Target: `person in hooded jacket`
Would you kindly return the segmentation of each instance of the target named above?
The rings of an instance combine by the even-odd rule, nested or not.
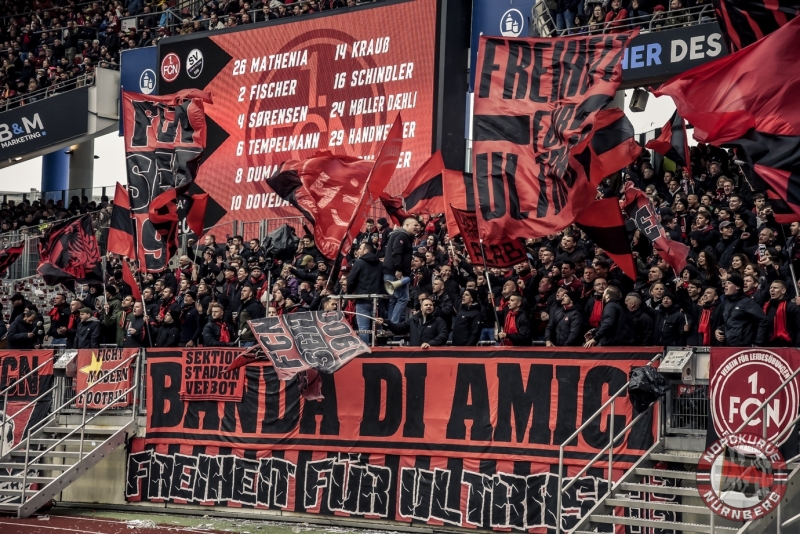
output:
[[[576,303],[578,296],[576,291],[562,287],[556,292],[556,300],[559,305],[552,308],[548,324],[545,333],[545,343],[547,347],[558,346],[580,346],[583,342],[584,325],[585,321],[580,308]]]
[[[653,345],[654,333],[654,322],[651,316],[653,312],[652,309],[645,305],[640,294],[635,292],[630,292],[626,297],[624,302],[626,307],[630,313],[632,322],[634,329],[634,345],[639,346],[648,346]]]
[[[357,259],[353,262],[353,267],[347,278],[347,289],[349,294],[359,295],[380,294],[385,294],[383,276],[383,266],[376,254],[375,248],[371,243],[362,242],[356,252]],[[355,311],[361,315],[355,315],[359,331],[365,332],[371,329],[371,320],[363,315],[373,316],[373,304],[372,299],[357,299]],[[370,334],[360,332],[359,337],[366,343],[370,343]]]
[[[102,330],[100,321],[94,316],[92,310],[87,307],[79,308],[79,315],[80,321],[77,326],[74,341],[74,349],[85,349],[98,348],[100,344]]]
[[[8,330],[8,345],[10,349],[31,349],[36,348],[36,339],[37,341],[36,327],[37,311],[28,309],[14,319]]]
[[[723,323],[715,332],[716,339],[727,346],[738,347],[747,347],[755,345],[763,346],[767,340],[770,323],[762,308],[758,306],[754,300],[746,296],[743,291],[744,283],[741,276],[735,274],[729,276],[725,284],[725,300],[723,312]]]
[[[202,326],[200,312],[198,309],[197,294],[193,291],[189,291],[184,296],[184,301],[179,313],[179,322],[181,331],[179,342],[179,346],[186,347],[191,347],[196,346],[202,331]]]
[[[614,286],[609,286],[605,291],[603,296],[604,304],[601,322],[599,327],[586,333],[584,347],[590,348],[596,345],[605,346],[627,346],[633,344],[633,324],[629,311],[620,304],[622,295],[619,289]]]
[[[688,333],[688,324],[686,318],[679,307],[675,303],[675,298],[674,294],[668,291],[664,295],[658,307],[653,311],[654,315],[654,343],[658,346],[680,346],[684,344]]]
[[[452,346],[476,346],[480,337],[482,322],[481,323],[482,316],[481,307],[478,301],[478,292],[474,289],[465,289],[461,299],[461,304],[454,318],[452,336]]]
[[[159,326],[157,332],[154,347],[178,347],[181,335],[180,322],[180,313],[169,309],[166,313],[162,322]]]
[[[769,330],[767,346],[776,347],[796,347],[800,338],[800,308],[787,297],[787,284],[781,280],[776,280],[771,283],[769,288],[770,300],[764,305],[763,309],[769,321]]]
[[[124,329],[125,335],[123,347],[141,348],[150,346],[150,327],[147,322],[147,317],[145,316],[143,304],[137,300],[133,305],[132,310],[128,317]]]

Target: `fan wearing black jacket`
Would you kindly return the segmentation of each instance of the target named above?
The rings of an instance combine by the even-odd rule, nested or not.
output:
[[[158,329],[154,346],[157,347],[177,347],[179,344],[181,334],[180,323],[180,313],[173,310],[170,310],[165,313],[164,319]]]
[[[609,286],[604,293],[604,306],[600,326],[594,331],[590,330],[585,336],[584,348],[590,348],[596,345],[605,346],[627,346],[633,344],[633,324],[629,312],[619,302],[622,298],[620,290],[614,286]]]
[[[138,348],[147,347],[151,346],[149,328],[144,312],[144,308],[142,303],[138,301],[133,304],[132,311],[125,326],[125,330],[124,347],[129,347]]]
[[[435,346],[445,346],[448,336],[448,330],[444,320],[439,317],[434,316],[434,302],[429,298],[425,298],[421,303],[421,308],[420,313],[413,316],[408,320],[399,324],[392,323],[391,321],[380,319],[376,319],[377,324],[383,324],[387,329],[396,334],[410,334],[410,346],[418,346],[425,349]]]
[[[630,292],[625,299],[625,305],[630,313],[634,329],[634,345],[639,346],[648,346],[653,345],[654,333],[654,322],[650,314],[653,311],[648,307],[643,305],[643,301],[641,295],[635,292]]]
[[[77,349],[98,348],[100,344],[101,334],[101,324],[98,319],[94,317],[91,308],[85,307],[79,310],[80,321],[77,326],[75,335],[73,348]]]
[[[498,312],[500,324],[502,331],[498,332],[497,336],[501,345],[512,346],[527,346],[531,344],[531,330],[530,323],[527,316],[521,309],[523,300],[521,294],[515,293],[509,296],[506,308]]]
[[[30,309],[15,317],[8,330],[8,345],[10,349],[31,349],[36,348],[36,339],[37,341],[36,327],[37,311]]]
[[[225,310],[223,306],[217,303],[215,303],[210,306],[211,315],[203,330],[202,338],[204,347],[223,346],[235,346],[235,336],[231,327],[224,319]]]
[[[675,303],[675,296],[670,292],[666,292],[663,297],[660,304],[654,310],[655,319],[654,338],[654,343],[659,346],[682,346],[685,342],[689,328],[685,317],[680,308]]]
[[[556,292],[556,300],[559,305],[553,307],[545,333],[545,343],[547,347],[558,346],[579,346],[583,343],[584,323],[584,318],[579,307],[575,303],[578,297],[575,291],[562,287]]]
[[[476,346],[480,337],[482,323],[481,320],[482,316],[481,307],[478,301],[478,292],[474,289],[465,289],[461,299],[461,306],[457,312],[453,323],[452,342],[452,346]]]
[[[347,277],[347,293],[355,295],[385,294],[384,288],[382,264],[376,254],[374,246],[368,242],[362,242],[356,252],[357,258],[353,264],[353,268]],[[373,303],[371,299],[357,299],[355,302],[356,312],[361,315],[356,315],[356,322],[360,332],[359,337],[366,343],[370,343],[370,334],[362,333],[372,329],[371,321],[368,316],[373,315]]]

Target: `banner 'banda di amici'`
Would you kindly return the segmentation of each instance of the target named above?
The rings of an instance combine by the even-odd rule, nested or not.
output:
[[[605,177],[633,162],[640,150],[633,139],[634,130],[622,111],[608,108],[622,79],[621,61],[625,47],[636,32],[610,35],[549,39],[512,39],[480,37],[474,103],[474,164],[475,190],[481,231],[487,235],[503,235],[509,238],[526,238],[544,236],[565,228],[596,195],[596,187]]]
[[[181,399],[185,360],[180,351],[148,352],[147,401],[147,444],[180,444],[238,448],[258,451],[298,449],[358,453],[467,457],[488,460],[557,461],[559,445],[607,399],[608,391],[615,391],[625,384],[631,367],[647,364],[653,354],[640,348],[590,351],[576,359],[572,350],[537,351],[506,349],[501,352],[490,350],[462,351],[446,349],[376,350],[371,354],[359,356],[333,374],[320,373],[323,401],[303,401],[295,380],[282,381],[268,362],[246,365],[246,383],[242,402],[186,402]],[[565,459],[570,465],[587,460],[608,442],[607,417],[601,417],[582,432],[576,446],[567,448]],[[653,441],[652,421],[638,423],[614,455],[622,462],[633,462]],[[615,410],[615,428],[621,428],[632,419],[632,407],[627,399],[620,399]]]

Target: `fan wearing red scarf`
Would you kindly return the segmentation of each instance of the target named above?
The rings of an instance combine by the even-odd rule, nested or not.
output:
[[[769,330],[767,346],[776,347],[792,347],[797,345],[800,328],[800,308],[786,296],[787,290],[786,284],[781,280],[774,280],[769,287],[770,300],[764,305],[763,309],[769,320]]]
[[[224,316],[225,311],[222,305],[216,303],[211,305],[211,318],[205,326],[203,330],[203,345],[207,347],[214,346],[235,346],[235,342],[233,328],[225,321]]]
[[[76,348],[75,343],[78,325],[81,322],[79,310],[85,306],[80,299],[75,298],[70,303],[70,313],[66,328],[65,335],[67,339],[67,343],[66,348]]]
[[[518,293],[513,293],[508,298],[507,307],[503,310],[499,312],[499,318],[501,330],[496,334],[501,345],[510,346],[529,346],[531,343],[531,329],[529,319],[522,310],[522,296]]]
[[[52,338],[51,343],[55,346],[65,346],[67,342],[67,338],[66,333],[70,315],[70,306],[67,304],[66,295],[58,293],[53,300],[53,307],[48,313],[51,325],[47,332],[47,336]]]

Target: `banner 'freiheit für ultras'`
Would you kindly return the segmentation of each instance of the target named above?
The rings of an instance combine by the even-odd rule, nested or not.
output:
[[[207,106],[208,142],[202,165],[195,182],[228,214],[220,222],[299,215],[264,183],[282,161],[306,158],[321,150],[367,158],[375,157],[400,110],[404,121],[403,153],[387,192],[398,195],[418,167],[427,159],[431,151],[436,31],[436,0],[412,0],[368,9],[347,9],[340,12],[264,24],[248,30],[206,32],[200,36],[164,40],[159,43],[158,93],[167,94],[191,87],[211,92],[214,104]],[[206,224],[217,222],[206,218]]]

